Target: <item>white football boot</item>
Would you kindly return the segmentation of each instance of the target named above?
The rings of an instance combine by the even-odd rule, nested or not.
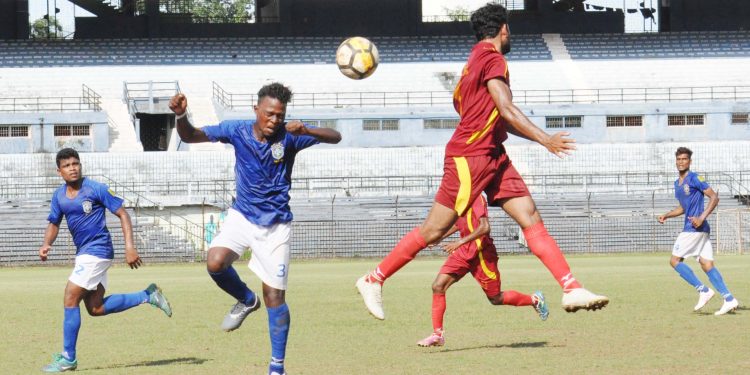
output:
[[[713,290],[709,288],[707,292],[699,292],[699,299],[698,303],[694,306],[694,311],[698,311],[704,307],[715,294]]]
[[[726,313],[735,311],[739,305],[738,299],[734,298],[733,297],[732,301],[725,301],[720,309],[713,314],[717,316],[726,314]]]
[[[361,295],[367,308],[371,315],[380,320],[384,320],[384,312],[382,304],[382,284],[375,282],[372,283],[365,280],[369,275],[365,275],[358,279],[355,285],[358,291]]]
[[[581,309],[590,310],[596,310],[601,309],[609,303],[609,298],[605,296],[597,295],[584,288],[575,288],[563,294],[562,301],[562,307],[568,312],[575,312]]]

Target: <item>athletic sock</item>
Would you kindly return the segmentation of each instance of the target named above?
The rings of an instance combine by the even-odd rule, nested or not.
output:
[[[698,292],[707,292],[708,288],[703,284],[700,281],[697,277],[693,272],[690,267],[680,261],[674,268],[682,278],[695,288]]]
[[[433,294],[432,311],[432,315],[433,331],[442,335],[443,329],[443,324],[444,314],[446,310],[446,296],[443,292],[442,294],[435,293]]]
[[[223,271],[217,272],[208,272],[211,277],[220,288],[237,300],[247,305],[251,305],[255,303],[256,297],[255,293],[247,287],[247,286],[240,278],[235,269],[231,266]]]
[[[545,266],[552,274],[555,279],[565,291],[581,287],[580,283],[572,276],[569,266],[561,250],[554,240],[548,233],[542,221],[522,230],[529,248],[534,255],[538,257]]]
[[[284,374],[284,361],[288,335],[290,324],[290,315],[288,305],[285,303],[277,307],[267,308],[269,323],[269,329],[272,352],[271,355],[271,363],[268,372],[275,371],[280,374]]]
[[[149,295],[145,290],[139,292],[124,294],[113,294],[104,298],[103,300],[104,316],[113,313],[118,313],[139,305],[149,301]]]
[[[727,288],[725,284],[722,276],[716,267],[714,267],[706,272],[707,275],[711,283],[727,302],[731,302],[734,298]]]
[[[533,300],[531,295],[524,294],[513,290],[503,291],[503,305],[522,306],[528,306],[533,305]]]
[[[63,351],[61,354],[68,360],[72,362],[76,359],[76,350],[77,338],[81,324],[80,307],[74,307],[70,308],[66,307],[64,310],[63,335]]]
[[[401,239],[400,241],[381,262],[375,272],[379,273],[378,277],[381,277],[383,281],[395,273],[414,258],[418,252],[427,246],[426,242],[419,233],[419,228],[415,228]]]

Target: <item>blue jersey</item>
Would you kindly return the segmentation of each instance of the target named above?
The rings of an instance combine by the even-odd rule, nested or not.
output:
[[[699,217],[704,211],[704,191],[711,187],[703,179],[693,172],[689,172],[680,185],[679,177],[674,183],[675,191],[675,196],[679,202],[685,213],[684,232],[710,232],[710,227],[707,219],[699,228],[694,228],[688,217]]]
[[[84,178],[77,196],[71,199],[66,196],[67,185],[63,183],[53,194],[51,201],[51,209],[48,218],[48,222],[59,225],[64,215],[75,245],[77,249],[76,255],[87,254],[106,259],[114,259],[114,252],[110,233],[106,225],[105,208],[114,213],[122,206],[123,200],[115,195],[106,185],[92,180],[88,178]]]
[[[293,217],[289,206],[292,169],[297,152],[318,143],[317,139],[311,136],[298,136],[287,133],[284,124],[271,139],[264,143],[257,140],[253,133],[254,120],[226,120],[215,126],[208,126],[201,128],[211,141],[233,144],[235,151],[235,169],[237,196],[233,208],[243,214],[245,218],[256,225],[269,226],[278,223],[290,222]]]

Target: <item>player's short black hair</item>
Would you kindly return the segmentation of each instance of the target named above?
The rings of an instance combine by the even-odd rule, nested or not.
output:
[[[675,155],[676,157],[683,154],[687,154],[689,159],[691,159],[692,155],[693,152],[689,149],[685,147],[680,147],[676,150]]]
[[[470,21],[476,37],[477,41],[479,41],[497,36],[501,27],[507,23],[507,10],[501,5],[493,3],[487,3],[487,4],[473,12],[470,17]]]
[[[71,158],[75,158],[80,161],[80,158],[78,153],[75,149],[69,148],[63,148],[57,153],[56,158],[56,164],[59,169],[60,163],[63,159],[64,160]]]
[[[290,101],[293,95],[290,89],[282,84],[278,82],[274,82],[264,86],[259,90],[257,94],[258,98],[258,103],[259,105],[263,97],[270,97],[278,100],[285,105]]]

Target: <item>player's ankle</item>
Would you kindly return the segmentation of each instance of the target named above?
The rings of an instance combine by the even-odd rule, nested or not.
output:
[[[378,277],[374,271],[370,271],[372,272],[369,272],[365,280],[366,281],[370,283],[377,283],[381,285],[382,286],[385,280],[381,278]]]

